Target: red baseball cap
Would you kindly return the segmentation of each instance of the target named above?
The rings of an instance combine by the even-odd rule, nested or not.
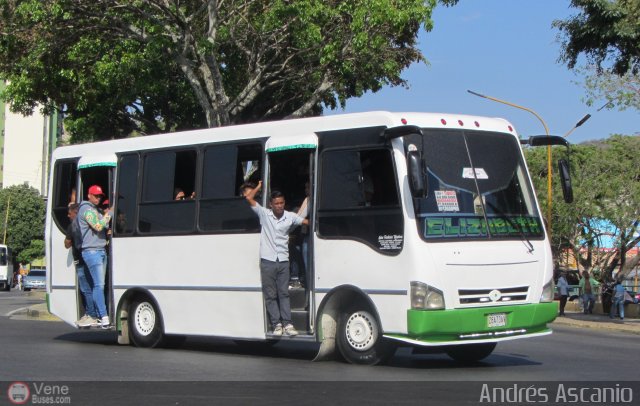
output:
[[[88,190],[88,194],[91,194],[95,196],[99,196],[104,195],[104,194],[100,186],[98,185],[91,185]]]

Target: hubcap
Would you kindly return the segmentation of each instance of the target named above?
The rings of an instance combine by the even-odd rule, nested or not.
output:
[[[138,305],[135,311],[134,317],[135,325],[137,330],[141,335],[146,336],[150,334],[153,330],[155,325],[155,312],[153,306],[147,302],[143,302]]]
[[[366,351],[373,347],[374,344],[378,335],[377,325],[375,320],[372,315],[364,311],[360,311],[351,315],[347,321],[345,332],[347,341],[351,347],[359,351]]]

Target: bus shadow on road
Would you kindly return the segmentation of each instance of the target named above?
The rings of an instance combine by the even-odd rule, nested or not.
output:
[[[206,354],[218,354],[272,358],[284,358],[294,360],[305,360],[312,361],[318,352],[319,344],[314,342],[289,342],[285,340],[265,341],[237,340],[226,338],[170,336],[168,340],[160,347],[153,349],[155,351],[182,351]],[[528,359],[526,355],[511,353],[494,353],[482,361],[467,363],[458,362],[450,358],[445,353],[421,354],[412,352],[411,348],[401,347],[396,350],[395,355],[384,364],[385,367],[429,370],[467,368],[493,368],[540,365],[541,363]],[[117,341],[117,334],[114,330],[107,332],[95,329],[91,329],[62,334],[54,339],[79,344],[113,346],[121,346]],[[341,362],[340,356],[335,354],[334,361]]]

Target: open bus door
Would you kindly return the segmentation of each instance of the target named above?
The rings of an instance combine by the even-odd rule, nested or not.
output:
[[[306,205],[310,224],[294,230],[290,236],[289,251],[290,275],[290,287],[289,292],[291,308],[292,321],[297,331],[302,335],[310,335],[314,333],[314,313],[309,310],[314,308],[313,301],[313,235],[313,204],[316,155],[318,140],[316,134],[305,134],[288,137],[270,138],[266,143],[266,151],[268,155],[266,175],[268,180],[265,190],[268,204],[270,192],[277,190],[283,193],[285,197],[285,210],[297,213],[301,206]]]
[[[115,169],[117,162],[117,158],[115,154],[108,154],[104,155],[83,156],[78,163],[78,190],[83,193],[77,197],[79,202],[87,199],[88,189],[93,185],[99,185],[105,194],[103,199],[100,204],[99,210],[107,210],[112,207],[115,200]],[[105,278],[105,301],[111,321],[115,318],[112,283],[112,270],[111,230],[107,231],[107,245],[106,249],[107,261],[107,268]],[[84,313],[84,308],[82,296],[76,284],[76,290],[78,317],[79,319]]]

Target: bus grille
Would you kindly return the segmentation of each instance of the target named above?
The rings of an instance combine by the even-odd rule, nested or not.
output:
[[[502,288],[490,289],[461,289],[458,291],[460,304],[478,304],[501,303],[508,303],[525,301],[528,293],[528,286],[521,287]]]

